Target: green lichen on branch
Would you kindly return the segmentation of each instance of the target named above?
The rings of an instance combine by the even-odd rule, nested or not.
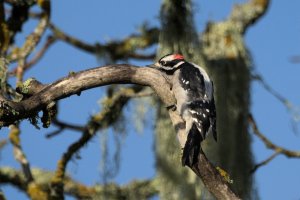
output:
[[[104,107],[102,111],[95,115],[91,117],[90,121],[87,124],[84,132],[82,136],[76,141],[68,147],[67,151],[63,154],[61,159],[58,162],[57,166],[56,171],[51,181],[51,189],[53,192],[53,199],[59,199],[63,194],[63,190],[65,175],[66,166],[74,154],[78,152],[82,147],[88,143],[98,130],[106,128],[117,120],[125,104],[129,101],[130,97],[134,92],[138,92],[143,88],[140,86],[133,86],[130,88],[121,90],[115,94],[109,99],[104,100],[106,103],[106,107]]]
[[[43,190],[43,188],[39,185],[33,182],[29,184],[28,185],[27,190],[26,194],[27,193],[29,197],[33,200],[48,200],[49,198],[47,191]]]
[[[0,92],[1,90],[0,94],[5,96],[7,93],[7,76],[8,62],[6,58],[1,56],[0,57]]]
[[[37,80],[33,78],[30,78],[28,79],[24,82],[23,83],[19,83],[16,89],[19,93],[26,95],[30,95],[30,91],[29,93],[31,86],[32,82]]]
[[[88,52],[96,55],[101,58],[108,56],[111,61],[116,61],[116,60],[132,58],[141,59],[147,59],[145,58],[151,59],[155,56],[151,55],[141,55],[135,52],[138,50],[142,50],[151,46],[157,43],[159,33],[159,29],[155,28],[148,28],[147,26],[143,26],[141,30],[140,34],[133,34],[122,40],[118,41],[112,41],[105,44],[96,43],[94,44],[90,44],[76,38],[65,33],[53,24],[50,24],[50,27],[53,32],[55,38],[62,40],[75,47]]]
[[[9,47],[10,39],[9,31],[8,26],[5,20],[5,15],[4,2],[2,1],[0,1],[0,55],[4,55],[8,48]]]
[[[69,195],[77,199],[104,199],[100,197],[106,197],[106,199],[118,200],[121,199],[131,199],[135,200],[140,199],[148,199],[152,197],[157,194],[159,189],[157,183],[157,179],[143,180],[136,180],[123,185],[119,185],[115,183],[110,183],[107,185],[101,185],[97,184],[93,186],[86,186],[74,180],[68,175],[64,178],[64,188],[65,194]],[[41,200],[50,198],[48,195],[50,190],[49,186],[53,172],[42,170],[37,168],[33,168],[32,171],[35,180],[35,184],[30,184],[26,187],[26,182],[24,176],[22,172],[8,167],[0,167],[0,184],[12,183],[15,187],[28,194],[30,193],[30,199],[36,199]]]
[[[50,1],[48,0],[38,0],[38,5],[42,8],[43,12],[42,16],[38,24],[34,30],[30,35],[28,35],[22,47],[21,48],[13,49],[8,57],[10,61],[14,61],[22,59],[24,59],[24,61],[35,48],[39,42],[45,31],[48,26],[49,21],[50,17]]]
[[[19,138],[20,134],[20,129],[15,126],[10,126],[11,131],[10,129],[10,131],[9,138],[11,142],[14,146],[20,146],[20,136]]]

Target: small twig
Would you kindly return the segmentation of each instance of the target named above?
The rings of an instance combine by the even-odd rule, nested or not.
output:
[[[66,128],[71,130],[83,132],[85,129],[85,127],[83,126],[81,126],[65,122],[62,121],[57,119],[56,117],[55,119],[53,119],[52,123],[60,128],[64,129]]]
[[[25,71],[29,69],[39,61],[44,55],[49,48],[56,40],[51,36],[50,35],[47,39],[47,40],[44,45],[40,50],[40,51],[36,53],[34,57],[28,62],[26,62],[22,68],[23,68],[23,71]],[[19,66],[17,66],[14,70],[9,73],[11,75],[15,75],[17,72]]]
[[[14,155],[16,160],[21,164],[25,178],[26,178],[27,183],[29,183],[33,181],[33,177],[31,172],[30,165],[22,149],[21,145],[20,136],[19,138],[20,132],[19,127],[15,126],[16,125],[11,125],[10,127],[10,131],[9,138],[14,148]]]
[[[256,172],[257,169],[262,166],[266,165],[271,161],[278,155],[281,153],[277,152],[274,152],[273,154],[264,160],[254,166],[252,170],[250,172],[251,174],[255,172]]]
[[[288,99],[287,99],[279,93],[272,88],[263,78],[258,72],[252,74],[252,78],[260,83],[261,83],[262,86],[270,93],[282,103],[289,109],[291,104]]]
[[[80,132],[84,132],[86,128],[85,126],[81,126],[61,121],[56,118],[51,122],[54,124],[54,125],[59,127],[59,129],[57,130],[47,134],[46,137],[49,138],[53,137],[59,134],[66,129],[67,129]],[[128,88],[127,88],[123,95],[125,96],[123,97],[138,98],[146,97],[154,95],[154,92],[152,91],[146,91],[136,92],[132,93],[127,91],[129,91]],[[90,122],[86,123],[89,124],[89,123]]]
[[[56,136],[60,134],[64,131],[64,128],[60,128],[51,132],[47,133],[45,137],[48,139],[49,139]]]
[[[291,56],[289,60],[291,60],[289,61],[293,63],[297,64],[295,63],[300,63],[300,55],[293,55],[295,56]]]
[[[70,129],[71,130],[80,132],[84,132],[85,128],[84,126],[80,126],[78,125],[72,124],[58,120],[57,118],[54,118],[52,121],[53,124],[59,128],[59,129],[50,133],[46,134],[46,138],[51,138],[59,134],[66,129]]]
[[[300,114],[298,108],[295,106],[286,98],[278,92],[273,89],[263,78],[260,74],[256,72],[257,73],[252,74],[252,78],[260,83],[266,91],[267,91],[283,104],[286,108],[288,112],[292,115],[292,123],[294,132],[297,132],[296,125],[295,123],[300,120]]]
[[[7,144],[7,140],[3,139],[4,140],[0,140],[0,150]]]
[[[264,161],[268,163],[269,162],[278,155],[280,154],[284,155],[289,158],[300,158],[300,151],[292,151],[282,147],[278,146],[273,143],[266,137],[260,132],[254,119],[252,115],[250,113],[248,118],[249,120],[249,124],[250,124],[255,135],[260,138],[267,148],[275,151],[274,154]],[[258,168],[257,166],[256,168]]]

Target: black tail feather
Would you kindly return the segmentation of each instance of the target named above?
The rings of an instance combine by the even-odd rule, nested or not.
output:
[[[186,165],[191,167],[193,165],[198,162],[198,156],[200,152],[201,148],[201,142],[203,139],[197,128],[195,124],[194,124],[188,134],[186,143],[183,150],[182,161],[182,165],[184,166]]]

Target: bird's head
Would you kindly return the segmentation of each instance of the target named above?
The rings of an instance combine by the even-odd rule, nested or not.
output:
[[[152,67],[157,68],[161,70],[168,71],[173,71],[177,69],[180,65],[184,63],[184,57],[180,54],[168,54],[159,59],[159,61],[155,63]]]

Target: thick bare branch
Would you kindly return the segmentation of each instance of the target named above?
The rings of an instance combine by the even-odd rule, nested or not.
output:
[[[240,198],[234,193],[232,191],[227,184],[224,179],[216,169],[210,162],[206,157],[204,153],[200,152],[198,156],[198,163],[190,167],[202,180],[207,189],[218,199],[221,200],[239,200]]]
[[[28,117],[33,113],[42,109],[50,103],[70,96],[75,94],[79,95],[81,91],[100,86],[118,83],[131,83],[143,85],[147,85],[153,88],[156,93],[161,97],[163,102],[167,105],[172,105],[175,101],[171,93],[165,92],[165,91],[171,89],[166,79],[157,70],[149,68],[144,68],[127,65],[110,65],[108,66],[100,67],[83,71],[76,73],[72,73],[68,76],[57,81],[45,87],[38,93],[20,102],[2,101],[1,102],[0,124],[6,126],[20,119]],[[30,86],[27,90],[31,90]]]

